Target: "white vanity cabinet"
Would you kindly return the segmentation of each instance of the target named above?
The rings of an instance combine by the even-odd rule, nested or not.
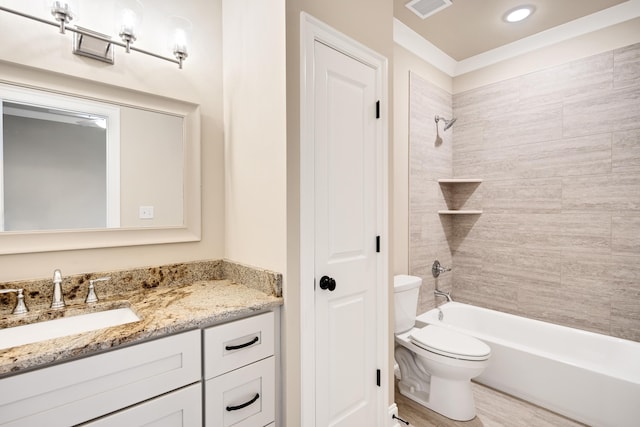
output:
[[[279,390],[276,380],[278,373],[275,349],[279,344],[278,334],[279,319],[277,310],[203,329],[193,330],[32,371],[0,379],[0,427],[66,427],[78,425],[90,427],[122,427],[127,426],[184,427],[204,426],[211,427],[274,427],[279,406],[276,395]]]
[[[29,426],[66,427],[86,422],[172,391],[178,392],[163,395],[160,405],[167,408],[173,404],[173,409],[167,413],[167,417],[175,417],[176,413],[197,413],[196,424],[183,425],[201,425],[201,330],[194,330],[124,348],[10,377],[0,380],[0,426],[22,427]],[[114,425],[141,425],[134,420],[153,419],[145,418],[143,405],[156,405],[151,401],[115,416],[113,423],[106,417],[95,424],[99,426]],[[179,389],[192,384],[196,385],[183,392]],[[185,393],[198,397],[194,400],[185,397]],[[180,425],[163,423],[155,425]]]
[[[193,427],[202,425],[202,391],[201,382],[192,385],[145,402],[132,407],[81,425],[85,427],[111,427],[115,426],[122,427],[136,426],[153,427]]]
[[[204,329],[205,426],[210,427],[261,427],[274,425],[276,406],[276,371],[274,351],[275,345],[275,315],[272,311],[256,316]]]

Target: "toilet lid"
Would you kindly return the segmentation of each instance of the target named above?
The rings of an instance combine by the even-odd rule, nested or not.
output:
[[[465,360],[485,360],[489,357],[491,350],[487,344],[471,336],[466,335],[444,327],[433,325],[428,325],[412,332],[410,336],[411,341],[416,345],[428,351],[448,357]]]

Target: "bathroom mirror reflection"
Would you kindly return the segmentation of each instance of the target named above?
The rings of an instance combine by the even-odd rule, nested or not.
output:
[[[1,85],[2,122],[0,138],[2,179],[0,183],[0,231],[61,230],[130,227],[182,226],[183,117],[42,92],[28,89]]]
[[[194,104],[99,84],[88,85],[84,82],[64,77],[59,79],[70,91],[61,91],[59,87],[36,86],[4,81],[0,85],[0,253],[4,254],[175,242],[196,241],[200,239],[200,153],[199,108]]]

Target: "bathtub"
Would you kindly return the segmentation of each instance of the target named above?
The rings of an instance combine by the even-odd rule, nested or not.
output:
[[[433,309],[417,317],[418,322],[441,325],[475,336],[490,345],[492,352],[489,366],[476,381],[591,426],[604,426],[619,427],[640,425],[640,343],[575,329],[455,302],[450,302],[440,306],[443,313],[442,321],[438,320],[438,309]]]

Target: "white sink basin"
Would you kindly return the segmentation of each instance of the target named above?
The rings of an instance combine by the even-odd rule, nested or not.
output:
[[[141,320],[131,309],[127,308],[114,309],[67,317],[46,321],[39,322],[10,328],[0,329],[0,350],[17,346],[46,340],[129,323]]]

